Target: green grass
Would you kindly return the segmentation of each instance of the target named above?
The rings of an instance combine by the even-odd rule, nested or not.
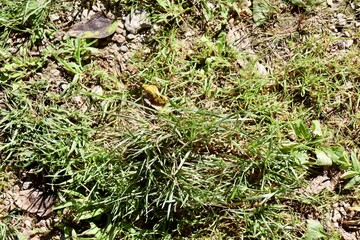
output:
[[[35,179],[38,186],[46,186],[58,200],[55,212],[60,221],[53,227],[68,238],[91,239],[297,239],[310,234],[311,224],[304,221],[304,208],[320,214],[318,219],[322,224],[325,219],[322,209],[330,203],[349,198],[358,199],[359,193],[356,187],[360,180],[359,153],[359,92],[360,74],[359,43],[355,44],[343,54],[334,56],[326,49],[332,38],[324,34],[322,42],[310,35],[304,39],[292,37],[269,40],[269,44],[278,41],[289,47],[292,56],[285,62],[272,55],[268,56],[276,68],[268,75],[257,74],[255,60],[264,60],[269,50],[265,48],[254,58],[236,50],[226,38],[226,22],[237,12],[236,1],[219,1],[215,9],[210,9],[206,3],[160,1],[154,2],[121,1],[112,5],[129,9],[141,6],[150,12],[153,19],[163,27],[152,38],[152,51],[148,54],[138,51],[131,60],[135,73],[123,71],[118,77],[95,63],[101,52],[93,41],[65,38],[55,41],[53,36],[56,25],[48,22],[48,14],[72,7],[71,3],[61,5],[43,1],[27,1],[27,5],[7,0],[1,6],[4,10],[0,15],[1,29],[0,90],[0,166],[7,171]],[[319,195],[303,195],[297,190],[306,188],[308,181],[329,168],[328,158],[334,168],[346,175],[335,192],[324,191]],[[140,86],[144,83],[155,84],[170,100],[170,108],[163,112],[158,112],[143,105]],[[46,72],[55,63],[67,85],[64,90]],[[26,42],[14,53],[7,39],[20,35]],[[1,237],[10,237],[11,230],[0,224]],[[104,91],[100,96],[91,91],[94,85],[101,85]],[[195,33],[188,40],[183,37],[189,25]],[[42,50],[39,55],[31,55],[29,50],[41,46]],[[238,65],[239,58],[248,61],[248,67],[243,68]],[[8,219],[10,215],[2,214],[0,220]],[[6,181],[1,181],[0,188],[6,188]]]

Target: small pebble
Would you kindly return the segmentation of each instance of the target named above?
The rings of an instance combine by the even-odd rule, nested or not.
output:
[[[154,24],[153,27],[154,31],[156,32],[160,30],[161,29],[160,25],[156,24]]]
[[[338,42],[338,46],[340,50],[344,50],[349,48],[353,43],[354,41],[351,39],[347,40],[343,40]]]
[[[103,90],[101,86],[97,85],[96,86],[92,88],[91,93],[102,96],[103,94]]]
[[[330,30],[334,32],[338,32],[338,31],[335,25],[331,25],[329,28]]]
[[[344,207],[339,207],[338,212],[339,210],[339,212],[342,216],[346,216],[346,214],[347,216],[346,211]]]
[[[56,14],[53,14],[49,15],[50,21],[54,22],[60,19],[60,16],[59,15],[55,13]]]
[[[64,83],[60,83],[60,86],[59,86],[62,91],[66,90],[68,88],[68,84]]]
[[[123,45],[120,47],[120,51],[126,53],[124,52],[128,52],[129,49],[128,48],[126,45]]]
[[[28,182],[23,182],[22,186],[22,190],[26,190],[30,188],[32,184],[32,182],[26,181]]]
[[[118,28],[124,29],[124,23],[122,21],[118,20]]]
[[[109,51],[114,52],[118,51],[119,49],[118,45],[116,43],[112,43],[114,44],[109,45]]]
[[[339,13],[338,15],[337,13],[338,25],[343,27],[344,26],[345,26],[347,22],[346,17],[346,15],[341,13]]]
[[[352,89],[354,87],[353,83],[349,81],[349,83],[348,81],[345,85],[346,89]]]
[[[343,27],[344,26],[345,26],[347,22],[346,19],[339,19],[339,23],[338,21],[339,26]]]
[[[143,53],[147,54],[151,53],[151,49],[147,48],[146,47],[143,51]]]
[[[296,135],[294,133],[290,133],[288,136],[289,140],[294,141],[296,140]]]
[[[251,1],[249,0],[243,0],[240,6],[243,8],[247,8],[251,6]]]
[[[351,34],[347,31],[345,31],[344,34],[346,37],[351,37]]]
[[[255,66],[259,74],[264,75],[268,74],[266,67],[262,64],[258,62],[257,63],[256,61]]]
[[[125,31],[123,27],[119,27],[119,25],[116,29],[116,33],[120,34],[124,34]]]
[[[340,41],[338,42],[337,43],[338,49],[343,50],[345,50],[346,46],[345,47],[345,42],[344,41]]]
[[[350,208],[351,206],[349,202],[344,202],[343,205],[344,208],[347,209],[345,208]]]
[[[33,226],[32,219],[25,219],[24,223],[27,228],[33,228]]]
[[[126,40],[126,38],[122,35],[117,33],[113,35],[112,40],[120,44],[124,43]]]
[[[137,37],[133,34],[128,34],[126,37],[126,39],[131,40],[135,39]]]
[[[89,14],[89,10],[88,9],[84,9],[82,13],[82,19],[86,19]]]
[[[92,10],[96,12],[97,12],[101,11],[100,7],[94,4],[92,7]]]
[[[129,59],[131,57],[127,54],[125,54],[124,53],[123,58],[125,61]]]
[[[341,1],[337,0],[328,0],[326,1],[328,5],[329,7],[330,5],[330,7],[335,9],[339,7],[341,5]]]
[[[212,2],[207,2],[206,4],[209,9],[211,9],[211,10],[215,8],[214,4],[210,3]]]
[[[55,77],[61,76],[60,75],[61,73],[58,69],[54,68],[50,70],[50,74]]]

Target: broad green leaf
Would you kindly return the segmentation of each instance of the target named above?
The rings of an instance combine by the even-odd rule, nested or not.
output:
[[[67,202],[66,202],[62,204],[58,205],[57,206],[53,208],[53,210],[57,210],[69,207],[73,205],[73,202],[69,202],[71,201]]]
[[[356,154],[353,152],[351,154],[351,159],[352,165],[354,170],[360,173],[360,164],[358,159],[357,158]]]
[[[25,235],[24,237],[24,234],[20,232],[16,232],[17,239],[20,240],[26,240],[27,239]],[[9,239],[11,239],[10,237]]]
[[[301,164],[307,164],[309,161],[309,157],[307,153],[305,152],[307,151],[294,151],[290,153],[292,154],[291,155],[295,157],[296,159],[300,161]]]
[[[301,0],[290,0],[291,3],[296,6],[302,7],[306,7],[305,3]]]
[[[256,25],[259,26],[263,24],[267,19],[267,16],[270,10],[270,6],[267,0],[253,0],[253,19]]]
[[[10,58],[11,56],[11,54],[7,51],[4,49],[0,49],[0,56],[5,59],[6,58]]]
[[[309,129],[306,125],[302,120],[297,120],[293,126],[294,132],[295,130],[296,137],[301,138],[305,140],[311,140],[312,136],[311,137],[311,133]]]
[[[81,220],[89,219],[97,216],[103,213],[104,211],[104,209],[100,208],[93,210],[79,213],[78,215],[78,219]]]
[[[33,16],[36,15],[38,15],[42,12],[40,11],[44,11],[47,5],[51,3],[51,1],[44,2],[46,1],[44,0],[39,0],[35,1],[27,1],[26,6],[24,10],[23,17],[23,24],[26,24],[24,23]]]
[[[359,181],[360,183],[360,175],[358,175],[354,176],[345,186],[344,189],[346,190],[353,189],[355,185],[356,189],[358,186]]]
[[[316,163],[317,165],[322,166],[330,166],[332,165],[332,161],[330,157],[323,151],[319,149],[315,149],[315,153],[317,158]]]
[[[340,178],[343,179],[348,179],[353,177],[357,175],[360,175],[360,173],[356,171],[349,171],[345,172],[344,174],[342,174]]]
[[[168,1],[166,0],[157,0],[157,2],[163,9],[167,9],[169,6],[170,5]]]
[[[100,234],[101,236],[101,229],[96,226],[93,222],[90,222],[90,228],[86,230],[77,236],[98,236]]]
[[[321,129],[321,125],[319,120],[313,120],[312,123],[312,133],[316,136],[322,136],[323,134]]]
[[[117,28],[118,22],[113,20],[109,19],[101,14],[95,14],[88,22],[76,24],[67,32],[68,35],[72,37],[77,37],[81,38],[86,39],[92,38],[97,39],[105,38],[113,34]]]
[[[339,165],[342,170],[346,170],[350,168],[351,166],[351,162],[350,164],[349,158],[346,152],[343,148],[339,147],[329,147],[331,148],[326,148],[322,150],[331,158],[331,159],[333,163]]]
[[[282,150],[290,150],[295,148],[299,146],[299,144],[295,142],[288,141],[286,141],[282,143],[281,142],[281,146]]]
[[[310,219],[308,220],[307,221],[307,231],[305,232],[304,239],[308,240],[327,239],[327,236],[322,225],[319,221],[311,219]]]
[[[66,61],[54,54],[55,59],[59,61],[65,68],[67,70],[72,73],[76,75],[77,74],[81,72],[81,67],[75,63],[74,62],[70,62]]]
[[[66,226],[63,231],[64,233],[64,239],[79,239],[77,238],[77,234],[76,232],[73,228]]]

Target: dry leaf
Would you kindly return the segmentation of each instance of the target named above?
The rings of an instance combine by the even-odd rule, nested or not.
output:
[[[144,100],[146,103],[147,104],[157,110],[160,110],[166,107],[167,106],[169,101],[168,100],[167,96],[163,95],[161,95],[156,85],[143,84],[142,87],[145,94]]]
[[[53,200],[51,196],[47,195],[40,191],[32,188],[33,189],[23,190],[21,191],[14,197],[15,203],[18,207],[28,212],[37,214],[38,216],[43,217],[44,217],[50,214],[53,210]]]
[[[91,38],[98,39],[105,38],[113,34],[116,30],[118,24],[117,21],[114,21],[104,16],[103,14],[99,13],[91,17],[89,21],[82,23],[77,24],[70,28],[70,29],[67,33],[69,36],[82,38],[85,39]]]

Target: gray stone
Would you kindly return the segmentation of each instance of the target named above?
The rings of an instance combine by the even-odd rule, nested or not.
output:
[[[122,45],[120,48],[120,51],[123,52],[128,52],[129,49],[128,48],[126,45]]]
[[[328,0],[326,1],[328,6],[330,6],[330,7],[335,9],[339,7],[342,3],[344,1],[340,0]]]
[[[124,28],[123,27],[119,27],[119,25],[116,29],[116,33],[119,34],[123,35],[125,32]]]
[[[60,16],[56,13],[52,14],[49,15],[50,21],[54,22],[60,20]]]
[[[50,70],[50,74],[54,77],[59,77],[61,74],[60,70],[56,69],[57,68],[53,68]]]
[[[119,48],[117,44],[113,43],[114,44],[109,45],[109,51],[110,51],[114,53],[114,52],[118,52],[119,50]]]
[[[91,93],[101,96],[103,95],[103,90],[101,86],[97,85],[93,87],[91,91]]]
[[[329,188],[330,180],[331,179],[326,176],[317,176],[316,178],[312,179],[306,189],[307,192],[311,194],[317,194],[321,193],[324,189]]]
[[[337,13],[338,25],[342,27],[346,25],[347,21],[346,16],[345,14],[339,13],[338,15]]]
[[[64,91],[70,86],[66,83],[60,83],[60,85],[59,86],[62,91]]]
[[[124,43],[126,40],[126,38],[121,34],[115,33],[112,38],[112,40],[120,44]]]
[[[84,9],[81,16],[82,19],[90,19],[93,15],[97,14],[92,10]]]
[[[161,29],[161,26],[158,24],[154,24],[153,27],[154,31],[157,32]]]
[[[101,9],[99,5],[93,4],[92,6],[92,10],[95,12],[97,12],[101,11]]]
[[[347,40],[341,40],[337,42],[338,47],[340,50],[344,50],[349,48],[353,43],[354,41],[351,39]]]
[[[337,31],[338,33],[338,31],[335,25],[331,25],[329,28],[330,30],[336,33]]]
[[[267,75],[268,73],[268,72],[265,66],[262,64],[258,62],[255,63],[255,68],[256,68],[258,73],[261,75]]]
[[[26,181],[28,182],[23,182],[21,189],[22,187],[22,190],[26,190],[30,188],[32,184],[32,182]]]
[[[345,48],[349,48],[354,42],[354,40],[350,39],[348,40],[343,41],[345,42]]]
[[[124,29],[124,23],[122,21],[118,20],[118,24],[117,28]]]

